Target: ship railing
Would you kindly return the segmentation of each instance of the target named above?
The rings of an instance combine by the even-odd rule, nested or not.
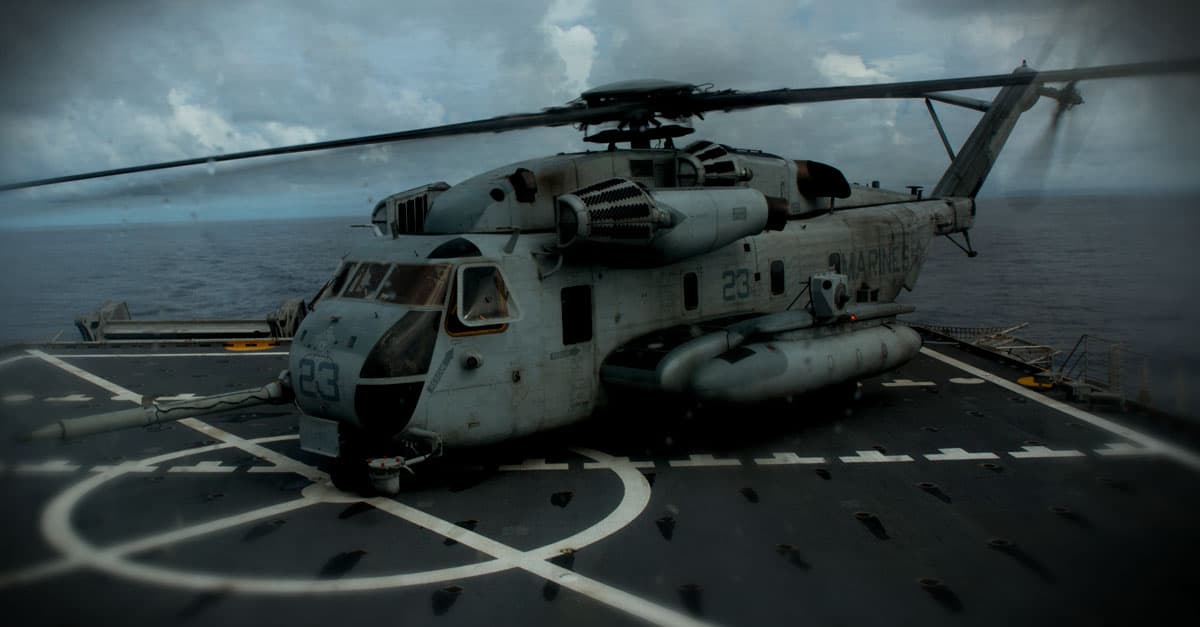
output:
[[[1037,343],[1013,334],[1028,326],[1028,322],[1010,326],[984,327],[968,327],[913,323],[954,339],[996,352],[1005,354],[1022,362],[1045,371],[1051,371],[1054,367],[1054,358],[1061,352],[1051,346]]]
[[[1015,336],[1015,332],[1027,327],[1027,323],[1001,327],[965,327],[912,322],[916,326],[925,328],[958,341],[1013,358],[1041,370],[1036,379],[1042,383],[1063,386],[1072,400],[1092,404],[1098,402],[1115,403],[1124,409],[1131,402],[1143,408],[1195,420],[1200,418],[1200,405],[1195,402],[1182,367],[1128,348],[1122,342],[1088,334],[1081,335],[1072,348],[1063,355],[1062,351]]]
[[[1056,369],[1056,376],[1061,380],[1071,382],[1086,398],[1081,400],[1097,400],[1097,397],[1122,403],[1132,397],[1127,393],[1136,387],[1133,397],[1142,406],[1152,406],[1152,360],[1150,355],[1129,349],[1120,342],[1090,334],[1083,334]],[[1182,395],[1177,394],[1177,405]]]
[[[96,311],[78,317],[75,322],[84,342],[96,343],[140,341],[176,341],[185,342],[205,340],[241,340],[264,339],[276,341],[291,339],[308,311],[304,299],[292,299],[285,302],[275,311],[260,319],[228,320],[133,320],[128,305],[123,301],[107,301]]]

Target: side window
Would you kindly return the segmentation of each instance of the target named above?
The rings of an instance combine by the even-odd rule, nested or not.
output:
[[[563,339],[563,344],[568,345],[590,341],[593,333],[591,288],[588,284],[561,289],[561,300]]]
[[[460,316],[465,325],[486,324],[506,320],[510,317],[509,295],[499,269],[493,266],[463,267],[460,276]]]
[[[698,306],[698,281],[696,273],[690,272],[685,274],[683,278],[684,306],[685,310],[690,311],[695,310]]]
[[[458,268],[456,299],[457,319],[466,327],[480,327],[511,322],[520,319],[519,307],[509,291],[499,267],[487,264],[485,265],[465,265]]]
[[[504,332],[507,328],[508,324],[494,324],[465,326],[458,314],[458,295],[457,284],[450,292],[448,312],[445,318],[445,326],[448,334],[452,336],[465,336]]]
[[[784,261],[780,260],[773,260],[770,265],[770,276],[771,294],[776,295],[784,294],[785,286]]]

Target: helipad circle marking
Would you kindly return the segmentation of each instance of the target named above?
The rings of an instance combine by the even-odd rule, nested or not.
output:
[[[128,556],[157,546],[178,542],[321,502],[356,502],[369,500],[335,495],[342,493],[330,487],[313,490],[296,500],[196,525],[143,540],[127,542],[108,547],[97,547],[78,535],[70,522],[75,507],[89,492],[129,472],[119,466],[76,483],[54,498],[44,511],[41,522],[42,533],[49,544],[64,554],[65,558],[126,578],[152,584],[199,590],[230,589],[249,593],[302,594],[377,590],[450,581],[499,572],[520,566],[518,560],[495,558],[481,562],[439,569],[391,575],[324,580],[295,578],[231,576],[183,571],[126,560]],[[563,548],[581,549],[616,532],[637,518],[649,503],[650,487],[644,476],[630,464],[622,464],[602,452],[583,449],[573,449],[576,453],[600,462],[608,462],[624,487],[621,501],[615,509],[595,524],[571,536],[519,554],[522,558],[544,560],[559,554]],[[155,465],[185,457],[233,447],[234,443],[218,443],[169,453],[139,461],[139,465]],[[257,444],[297,438],[293,435],[247,440]]]
[[[342,504],[356,503],[365,500],[357,495],[341,491],[330,484],[318,482],[315,482],[301,490],[302,497],[321,503]]]
[[[955,377],[949,379],[949,382],[957,384],[968,385],[976,385],[985,383],[984,379],[976,377]]]

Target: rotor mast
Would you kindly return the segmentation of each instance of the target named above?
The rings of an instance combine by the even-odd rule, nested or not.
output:
[[[575,102],[586,105],[590,109],[613,106],[622,110],[621,116],[591,126],[586,122],[580,123],[577,128],[585,133],[584,142],[611,145],[627,142],[634,149],[649,149],[653,140],[665,140],[668,146],[673,145],[674,138],[685,136],[694,132],[690,120],[696,112],[677,109],[671,104],[685,100],[700,91],[701,87],[693,84],[654,79],[642,79],[607,84],[584,92]],[[589,126],[595,127],[589,132]]]

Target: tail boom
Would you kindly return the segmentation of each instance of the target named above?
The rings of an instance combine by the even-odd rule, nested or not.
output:
[[[1030,108],[1040,96],[1040,82],[1021,84],[1004,87],[992,102],[931,193],[935,197],[975,197],[983,184],[1021,114]],[[1013,73],[1035,73],[1032,69],[1022,65]]]

